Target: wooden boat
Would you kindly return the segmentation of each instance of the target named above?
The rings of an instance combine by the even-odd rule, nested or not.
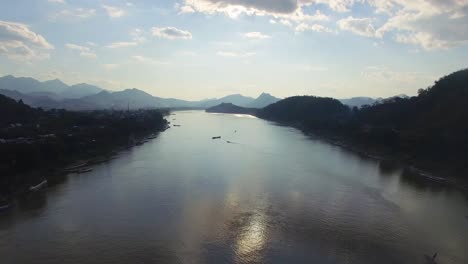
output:
[[[66,168],[62,169],[65,171],[73,172],[80,169],[81,168],[87,165],[87,162],[84,162],[79,164],[71,166],[70,166]]]
[[[47,186],[48,181],[45,178],[43,181],[36,185],[28,187],[30,192],[34,192],[38,191]]]
[[[92,168],[83,168],[77,171],[78,174],[89,172],[93,170]]]
[[[0,203],[0,211],[3,211],[9,209],[11,206],[11,204],[7,202],[2,202],[4,203]]]
[[[212,139],[221,139],[221,136],[215,136],[217,137],[212,137]]]

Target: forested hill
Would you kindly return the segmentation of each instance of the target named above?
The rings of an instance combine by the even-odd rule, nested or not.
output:
[[[15,100],[0,94],[0,126],[12,123],[20,123],[34,119],[37,114],[38,110],[32,108],[25,104],[21,101],[17,102]]]
[[[266,119],[295,124],[299,124],[303,126],[319,128],[330,126],[340,123],[341,121],[349,118],[349,108],[336,99],[310,96],[293,96],[270,105],[258,111],[258,116],[262,118]]]
[[[466,69],[451,74],[440,79],[431,87],[419,90],[418,96],[406,98],[396,97],[384,100],[371,106],[349,108],[335,99],[306,96],[298,96],[285,99],[261,109],[258,113],[259,117],[284,123],[293,124],[305,130],[320,133],[328,136],[337,137],[353,144],[358,144],[370,149],[380,149],[402,157],[406,160],[415,161],[422,161],[426,167],[449,168],[460,173],[468,172],[467,166],[468,162],[468,70]]]

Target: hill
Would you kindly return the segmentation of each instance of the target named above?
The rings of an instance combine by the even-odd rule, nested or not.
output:
[[[266,93],[262,93],[261,95],[254,100],[242,106],[244,106],[250,108],[263,108],[269,105],[277,102],[282,99],[280,99],[275,97],[270,94]]]
[[[262,118],[296,126],[304,130],[316,133],[328,138],[339,141],[364,151],[393,157],[429,170],[441,173],[462,176],[468,173],[468,121],[468,70],[462,70],[439,79],[434,85],[426,89],[420,89],[417,97],[398,96],[382,100],[375,104],[353,109],[344,105],[336,99],[305,96],[290,97],[268,106],[260,110],[257,115]]]
[[[41,82],[35,79],[27,77],[15,77],[11,75],[0,77],[0,89],[14,91],[27,95],[36,96],[47,96],[54,100],[65,99],[74,99],[98,93],[104,89],[86,84],[79,84],[70,86],[57,79]]]
[[[105,90],[96,86],[84,83],[74,85],[70,86],[57,79],[41,82],[32,78],[8,76],[0,77],[0,93],[13,98],[17,100],[22,99],[25,103],[35,107],[40,107],[46,109],[61,108],[71,110],[119,109],[127,109],[128,106],[132,109],[151,108],[197,108],[204,109],[218,105],[222,103],[230,103],[244,107],[255,108],[261,108],[279,100],[279,99],[263,92],[258,98],[247,97],[239,94],[233,94],[217,99],[207,99],[199,101],[190,101],[171,98],[163,98],[157,97],[136,88],[113,92]]]
[[[306,128],[327,128],[331,126],[335,127],[340,122],[349,118],[350,112],[349,108],[336,99],[310,96],[294,96],[282,100],[268,106],[258,111],[258,116],[265,119],[286,123],[297,125]]]
[[[34,109],[23,103],[21,100],[17,102],[17,101],[4,95],[0,95],[0,116],[3,118],[0,118],[0,127],[2,127],[9,124],[18,123],[20,124],[26,122],[35,118],[37,114],[37,110]]]
[[[246,108],[242,107],[229,103],[222,103],[218,105],[207,109],[206,108],[206,112],[213,113],[221,113],[240,114],[250,114],[254,115],[259,110],[255,108]]]

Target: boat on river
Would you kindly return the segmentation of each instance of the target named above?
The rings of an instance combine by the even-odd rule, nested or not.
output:
[[[43,181],[36,185],[32,186],[29,187],[29,191],[31,192],[35,192],[40,190],[47,186],[48,181],[45,178]]]
[[[77,171],[76,173],[80,174],[88,172],[90,172],[94,169],[88,167],[87,168],[83,168]]]
[[[221,139],[221,136],[214,136],[216,137],[212,137],[212,139]]]
[[[64,168],[63,171],[70,172],[75,172],[79,170],[87,165],[87,162],[82,162],[84,163],[81,163],[71,166]]]
[[[9,203],[5,201],[1,202],[0,203],[0,212],[3,211],[4,211],[10,208],[11,207],[11,203]]]

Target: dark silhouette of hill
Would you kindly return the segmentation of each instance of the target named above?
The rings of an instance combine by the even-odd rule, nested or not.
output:
[[[287,98],[264,108],[259,111],[257,115],[262,118],[296,126],[304,130],[342,141],[370,152],[385,153],[428,169],[450,174],[465,175],[468,171],[468,101],[468,70],[462,70],[439,79],[434,85],[426,89],[420,89],[417,97],[398,96],[382,100],[372,105],[366,105],[361,108],[355,107],[351,108],[334,99],[309,96],[298,96]]]
[[[265,119],[298,125],[307,128],[325,128],[331,126],[335,127],[336,125],[349,118],[350,112],[349,108],[336,99],[310,96],[293,96],[270,105],[258,111],[258,116]]]
[[[34,119],[37,115],[38,111],[25,104],[21,101],[18,102],[11,98],[7,97],[3,95],[0,95],[0,126],[4,126],[9,124],[22,123]]]
[[[255,114],[259,110],[255,108],[247,108],[238,106],[231,103],[222,103],[218,105],[207,109],[206,108],[206,112],[215,113],[221,113],[240,114]]]

